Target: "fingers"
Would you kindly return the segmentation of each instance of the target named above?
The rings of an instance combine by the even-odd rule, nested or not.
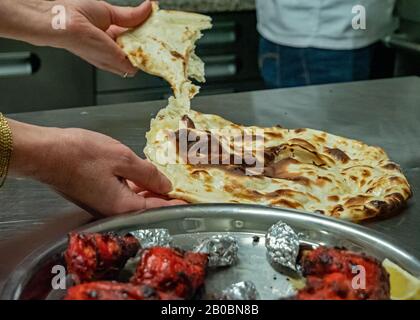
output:
[[[129,188],[134,192],[138,194],[138,193],[143,192],[145,191],[143,187],[137,186],[134,182],[127,180],[126,181],[126,182]]]
[[[169,202],[171,206],[180,205],[186,205],[190,204],[186,201],[177,199],[172,199],[174,200],[169,200]]]
[[[169,198],[167,195],[160,195],[146,190],[142,187],[137,186],[137,185],[130,181],[126,180],[127,185],[132,191],[138,195],[147,199],[148,198],[157,198],[168,201],[173,204],[178,205],[184,205],[189,203],[183,200]]]
[[[111,211],[104,213],[109,216],[138,211],[154,208],[164,207],[168,206],[185,205],[186,202],[179,200],[166,200],[159,198],[152,197],[150,198],[146,198],[140,195],[137,195],[127,188],[124,192],[125,193],[120,195],[120,199],[117,199],[117,206]]]
[[[185,202],[178,200],[165,200],[158,198],[145,198],[145,209],[149,209],[154,208],[169,206],[183,205],[187,204]]]
[[[108,36],[105,34],[98,32],[96,41],[92,41],[89,46],[92,46],[87,48],[79,54],[86,59],[86,60],[100,69],[114,73],[121,76],[126,73],[130,76],[135,75],[138,69],[133,66],[119,46]]]
[[[146,190],[140,190],[137,194],[145,198],[159,198],[165,200],[172,200],[167,195],[159,194]]]
[[[117,37],[123,33],[124,32],[128,30],[127,28],[116,26],[118,25],[111,25],[106,32],[111,38],[112,39],[115,41]]]
[[[161,173],[154,165],[147,161],[140,158],[138,158],[136,162],[136,172],[138,175],[138,179],[133,179],[133,182],[143,187],[147,190],[151,191],[157,194],[165,194],[169,193],[172,189],[172,185],[168,178]]]
[[[154,165],[149,162],[138,157],[133,153],[130,157],[130,161],[123,164],[118,167],[116,171],[116,174],[126,179],[131,181],[138,186],[144,190],[148,190],[153,192],[157,194],[164,194],[168,193],[172,190],[172,186],[170,182]]]
[[[134,67],[124,54],[121,49],[112,39],[108,38],[107,42],[109,50],[109,56],[110,54],[109,60],[105,61],[105,70],[113,72],[121,76],[126,73],[131,76],[137,73],[137,68]]]
[[[150,1],[144,1],[142,4],[134,8],[130,7],[122,7],[118,6],[108,5],[108,8],[110,12],[111,18],[111,24],[114,24],[118,26],[125,27],[135,27],[139,25],[147,19],[151,12],[152,8]]]

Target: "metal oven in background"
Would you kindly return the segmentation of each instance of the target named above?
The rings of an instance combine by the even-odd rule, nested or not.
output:
[[[205,36],[199,40],[196,51],[205,63],[206,81],[201,90],[201,95],[237,92],[263,88],[263,83],[259,76],[258,63],[258,35],[256,29],[256,18],[255,11],[245,11],[243,12],[235,12],[217,13],[212,15],[214,25],[212,29],[205,31]],[[125,79],[102,71],[96,70],[96,104],[104,104],[165,99],[171,94],[168,84],[160,79],[141,72],[131,79]]]
[[[397,32],[385,39],[385,44],[392,48],[394,48],[396,53],[394,76],[406,76],[415,75],[420,76],[420,0],[400,0],[398,3],[397,11],[400,18],[400,26]]]
[[[94,78],[93,67],[79,58],[64,50],[47,47],[37,47],[23,42],[6,39],[0,39],[0,112],[7,113],[14,113],[90,105],[94,104]]]

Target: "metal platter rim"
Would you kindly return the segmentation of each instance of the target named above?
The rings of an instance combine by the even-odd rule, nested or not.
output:
[[[268,218],[274,221],[291,219],[303,223],[322,226],[328,229],[341,232],[363,238],[367,241],[376,242],[382,250],[389,251],[391,255],[399,258],[410,264],[413,273],[414,268],[420,277],[420,261],[415,257],[403,249],[386,235],[361,225],[320,215],[291,209],[279,208],[258,205],[236,204],[195,204],[154,209],[98,220],[73,230],[79,232],[97,232],[119,228],[129,228],[134,225],[149,224],[167,220],[178,220],[188,218],[204,218],[221,214],[225,217],[239,218],[239,216],[257,216],[261,218]],[[61,251],[67,240],[67,236],[62,236],[58,240],[50,242],[34,250],[21,261],[8,278],[4,285],[0,295],[0,299],[7,299],[18,300],[24,288],[37,266],[43,263],[52,255]]]

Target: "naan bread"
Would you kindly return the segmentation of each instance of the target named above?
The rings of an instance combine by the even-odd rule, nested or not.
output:
[[[147,135],[146,155],[171,181],[174,187],[169,196],[195,203],[249,203],[297,209],[354,221],[359,221],[391,212],[402,206],[411,195],[410,186],[398,166],[390,160],[381,148],[367,145],[361,142],[310,129],[298,129],[243,127],[215,115],[201,114],[190,109],[190,100],[198,91],[198,87],[191,83],[190,77],[204,83],[204,64],[194,53],[195,43],[201,36],[201,30],[211,28],[211,19],[203,15],[181,12],[160,10],[154,2],[152,16],[141,26],[122,35],[118,42],[134,65],[146,72],[166,79],[171,85],[175,97],[170,97],[168,107],[160,111],[151,124],[151,128]],[[216,141],[215,148],[207,142],[203,144],[206,148],[195,148],[194,143],[185,145],[186,151],[178,143],[188,134]],[[250,145],[254,151],[250,154],[236,148],[238,140],[233,140],[248,132],[254,135]],[[264,165],[259,172],[250,166],[249,158],[254,158]],[[216,163],[208,164],[209,155],[215,156]],[[196,150],[195,155],[191,161],[188,152]],[[213,151],[226,151],[218,154]]]
[[[151,128],[147,135],[147,145],[144,151],[149,160],[157,166],[171,181],[173,185],[172,197],[195,203],[241,203],[258,204],[302,210],[353,221],[359,221],[388,213],[402,206],[411,195],[410,187],[399,166],[392,162],[381,148],[367,145],[361,142],[310,129],[298,129],[292,130],[276,127],[269,128],[243,127],[215,115],[203,114],[178,105],[172,97],[169,106],[158,113],[151,123]],[[225,149],[233,150],[233,143],[225,138],[228,132],[263,130],[265,168],[262,174],[250,176],[246,175],[244,164],[234,165],[189,164],[181,153],[175,163],[167,163],[167,152],[176,153],[179,148],[173,146],[173,136],[179,136],[180,130],[194,132],[197,136],[208,135],[215,129],[224,130],[220,143]]]
[[[152,2],[152,13],[145,23],[135,29],[128,31],[120,36],[117,40],[117,42],[126,54],[133,65],[146,72],[163,78],[170,83],[175,95],[178,99],[183,99],[184,104],[189,103],[189,99],[198,93],[199,87],[193,85],[189,79],[192,78],[200,82],[205,82],[204,73],[204,64],[200,58],[195,54],[195,43],[202,35],[201,30],[212,28],[211,18],[207,16],[199,14],[178,11],[160,10],[156,2]]]

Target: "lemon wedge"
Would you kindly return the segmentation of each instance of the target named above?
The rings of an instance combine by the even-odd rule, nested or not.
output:
[[[298,279],[292,278],[288,278],[288,280],[291,284],[292,286],[295,290],[299,290],[304,288],[306,284],[306,279],[304,278],[296,278]]]
[[[385,259],[382,264],[385,269],[386,269],[390,276],[390,281],[391,299],[396,300],[420,300],[420,280],[409,273],[391,261],[387,259]]]

